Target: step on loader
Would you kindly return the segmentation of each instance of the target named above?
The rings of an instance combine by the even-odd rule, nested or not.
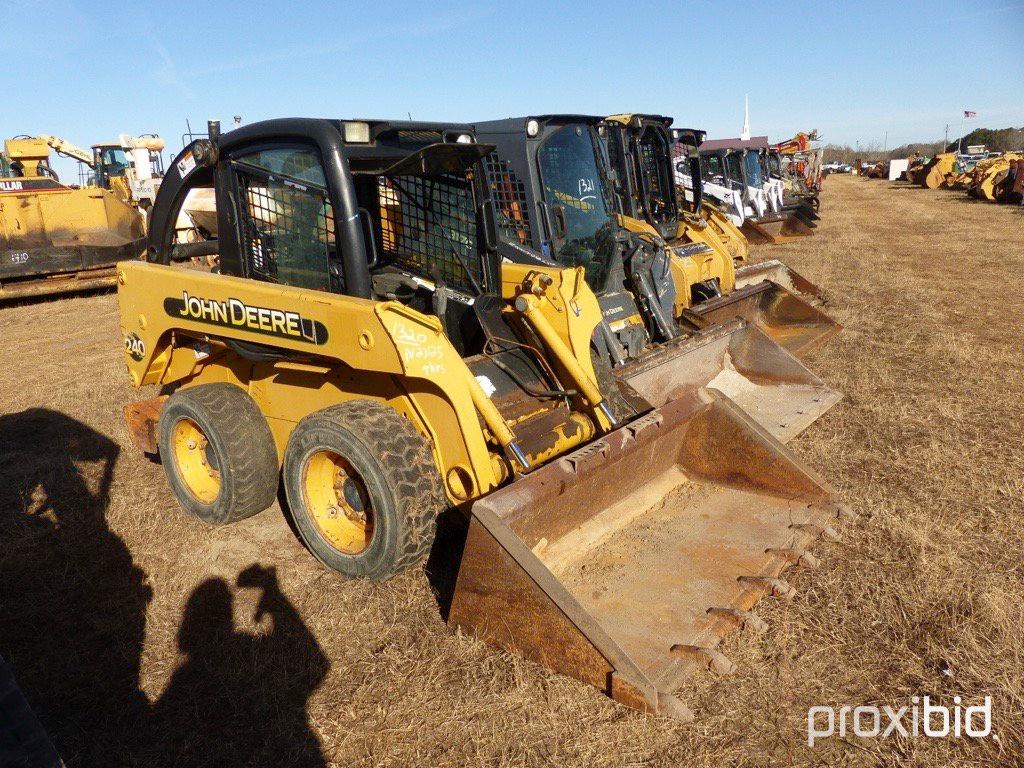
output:
[[[430,550],[440,514],[464,518],[466,537],[445,612],[448,624],[594,686],[626,706],[685,719],[691,712],[674,694],[685,675],[728,671],[717,644],[729,631],[761,624],[751,610],[761,597],[791,593],[780,574],[793,565],[812,565],[811,543],[831,530],[844,509],[827,483],[783,445],[784,425],[769,431],[713,382],[740,374],[748,385],[767,385],[785,369],[806,369],[742,319],[688,336],[675,353],[674,377],[658,382],[652,360],[644,395],[602,375],[593,340],[601,336],[602,307],[579,267],[564,267],[537,253],[532,264],[514,262],[498,247],[487,210],[497,203],[477,170],[494,148],[451,126],[428,123],[286,119],[255,123],[193,142],[172,162],[154,207],[146,260],[118,265],[119,305],[127,366],[133,385],[159,388],[153,397],[125,407],[130,433],[141,449],[158,454],[180,506],[211,524],[231,523],[272,506],[281,479],[294,527],[312,555],[343,576],[382,580],[410,567]],[[217,205],[219,273],[176,268],[175,222],[182,204],[194,188],[213,189]],[[767,344],[777,358],[751,356]]]

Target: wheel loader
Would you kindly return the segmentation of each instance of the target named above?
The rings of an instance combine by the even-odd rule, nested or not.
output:
[[[706,228],[703,232],[680,217],[674,181],[671,119],[639,115],[633,128],[627,115],[614,118],[572,115],[550,115],[474,123],[477,139],[497,146],[485,172],[500,177],[507,188],[522,189],[522,198],[505,207],[508,213],[537,210],[537,216],[521,222],[514,236],[565,265],[584,264],[591,287],[597,293],[609,322],[625,322],[632,337],[617,339],[627,352],[642,344],[645,323],[651,340],[665,342],[684,332],[677,323],[718,323],[738,316],[750,320],[796,356],[803,356],[832,337],[841,328],[823,313],[786,289],[764,280],[774,276],[800,289],[817,289],[778,262],[735,270],[728,250]],[[654,276],[647,280],[648,266]]]
[[[464,518],[466,537],[445,616],[450,625],[596,687],[627,707],[684,719],[692,714],[674,692],[688,675],[730,671],[717,643],[731,631],[763,626],[751,609],[763,596],[792,594],[780,576],[787,567],[814,563],[806,549],[846,512],[827,483],[781,443],[793,425],[766,429],[719,389],[714,379],[742,375],[763,389],[801,366],[784,349],[758,359],[766,337],[741,319],[697,333],[648,359],[638,377],[671,367],[655,403],[602,376],[592,353],[603,321],[601,305],[579,267],[561,266],[539,251],[528,264],[506,258],[511,249],[531,250],[529,243],[499,245],[488,209],[501,202],[476,170],[494,148],[447,124],[294,118],[259,122],[192,142],[171,164],[153,208],[146,260],[118,265],[118,299],[127,368],[134,386],[157,388],[153,397],[125,407],[130,434],[142,450],[158,455],[180,506],[210,524],[230,523],[269,508],[282,485],[294,527],[312,555],[344,577],[383,580],[411,566],[430,550],[439,514]],[[175,221],[192,189],[213,189],[217,204],[219,273],[176,268]],[[630,408],[617,414],[608,401],[615,386]]]
[[[948,183],[958,171],[956,152],[944,152],[935,155],[926,163],[915,169],[912,182],[920,186],[931,189],[936,189],[947,185]]]
[[[119,260],[140,256],[145,247],[144,220],[137,207],[112,190],[100,187],[71,188],[60,183],[49,162],[50,147],[46,137],[21,137],[6,140],[0,171],[0,301],[109,287],[115,283],[114,266]]]

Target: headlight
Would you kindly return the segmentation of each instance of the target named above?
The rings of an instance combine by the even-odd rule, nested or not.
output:
[[[343,122],[343,130],[344,140],[348,143],[369,143],[370,139],[370,128],[368,123],[364,122]]]
[[[540,125],[538,121],[534,119],[531,119],[527,121],[526,130],[528,137],[536,137],[539,133]]]

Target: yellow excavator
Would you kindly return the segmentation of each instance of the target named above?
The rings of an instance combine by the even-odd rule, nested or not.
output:
[[[295,529],[313,556],[345,578],[384,579],[410,567],[431,549],[438,517],[462,522],[462,552],[434,551],[452,573],[440,595],[448,624],[596,687],[625,706],[686,720],[692,713],[674,693],[688,676],[731,670],[717,644],[730,632],[764,626],[751,610],[761,597],[793,593],[780,574],[789,567],[815,563],[807,548],[845,513],[833,489],[782,443],[810,422],[778,419],[795,391],[826,390],[794,357],[739,318],[641,351],[627,376],[612,379],[594,341],[606,337],[607,318],[581,266],[562,266],[514,236],[514,225],[493,215],[508,191],[479,172],[495,145],[478,143],[470,127],[449,124],[292,118],[254,123],[222,135],[215,123],[171,162],[152,212],[146,259],[118,265],[118,297],[125,358],[133,385],[153,389],[152,397],[125,407],[130,432],[140,449],[159,456],[181,507],[212,525],[254,516],[275,502],[280,480]],[[212,189],[223,226],[211,244],[219,256],[220,273],[169,268],[184,247],[175,241],[180,207],[194,189]]]

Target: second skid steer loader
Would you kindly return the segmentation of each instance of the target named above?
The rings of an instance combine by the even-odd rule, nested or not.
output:
[[[492,185],[518,193],[498,210],[499,215],[515,221],[514,238],[564,265],[583,265],[610,323],[626,322],[637,338],[642,335],[641,317],[648,318],[649,337],[664,342],[686,331],[675,328],[675,321],[713,324],[741,316],[759,327],[794,355],[803,356],[839,332],[839,325],[796,294],[764,280],[782,272],[787,282],[800,290],[816,290],[814,286],[777,262],[736,269],[727,250],[714,238],[692,243],[694,229],[680,219],[672,165],[672,141],[667,118],[637,116],[635,128],[628,127],[631,118],[610,119],[575,115],[549,115],[476,123],[473,127],[479,140],[497,146],[483,165]],[[658,273],[646,280],[647,268],[637,270],[631,265],[640,262]],[[633,294],[641,313],[627,311],[632,304],[626,294]],[[640,342],[620,339],[627,352]],[[737,290],[738,275],[743,275],[745,284]],[[517,261],[522,250],[508,256]]]
[[[703,233],[708,220],[703,218],[702,179],[697,153],[706,132],[694,129],[670,129],[673,119],[648,115],[616,115],[608,119],[605,135],[622,213],[632,228],[642,230],[645,222],[649,230],[665,238],[671,248],[693,239],[692,229]],[[767,333],[796,354],[802,354],[839,332],[839,326],[823,313],[805,306],[805,302],[817,305],[824,300],[820,289],[797,272],[775,259],[736,267],[733,280],[734,290],[692,307],[693,311],[714,321],[739,314],[764,327]],[[694,203],[679,202],[674,182],[677,169],[672,166],[676,157],[691,158],[687,161],[690,186],[697,189]],[[662,178],[668,180],[672,193],[662,194]],[[793,334],[796,327],[802,329],[798,335]],[[794,301],[794,294],[803,301]]]
[[[153,209],[147,260],[118,265],[119,303],[126,361],[133,385],[159,387],[153,397],[125,408],[131,434],[143,451],[158,453],[181,506],[213,525],[256,514],[274,503],[280,476],[295,528],[314,557],[345,576],[384,579],[412,565],[431,548],[437,517],[449,511],[465,516],[466,539],[447,612],[449,624],[594,686],[629,707],[684,719],[691,713],[673,693],[687,674],[729,671],[717,643],[730,631],[761,624],[750,609],[764,596],[791,593],[779,575],[790,566],[814,562],[807,549],[844,512],[829,485],[713,383],[722,374],[766,387],[798,362],[775,345],[776,357],[750,357],[768,339],[741,321],[694,334],[674,350],[674,375],[657,383],[658,359],[647,362],[647,397],[621,390],[629,409],[617,413],[591,351],[603,321],[600,304],[578,268],[561,267],[537,253],[533,264],[513,263],[486,245],[495,238],[486,210],[495,200],[474,169],[493,147],[475,143],[471,134],[428,123],[286,119],[255,123],[192,143],[172,162]],[[219,274],[175,268],[175,224],[180,207],[194,188],[213,188],[217,202]]]

